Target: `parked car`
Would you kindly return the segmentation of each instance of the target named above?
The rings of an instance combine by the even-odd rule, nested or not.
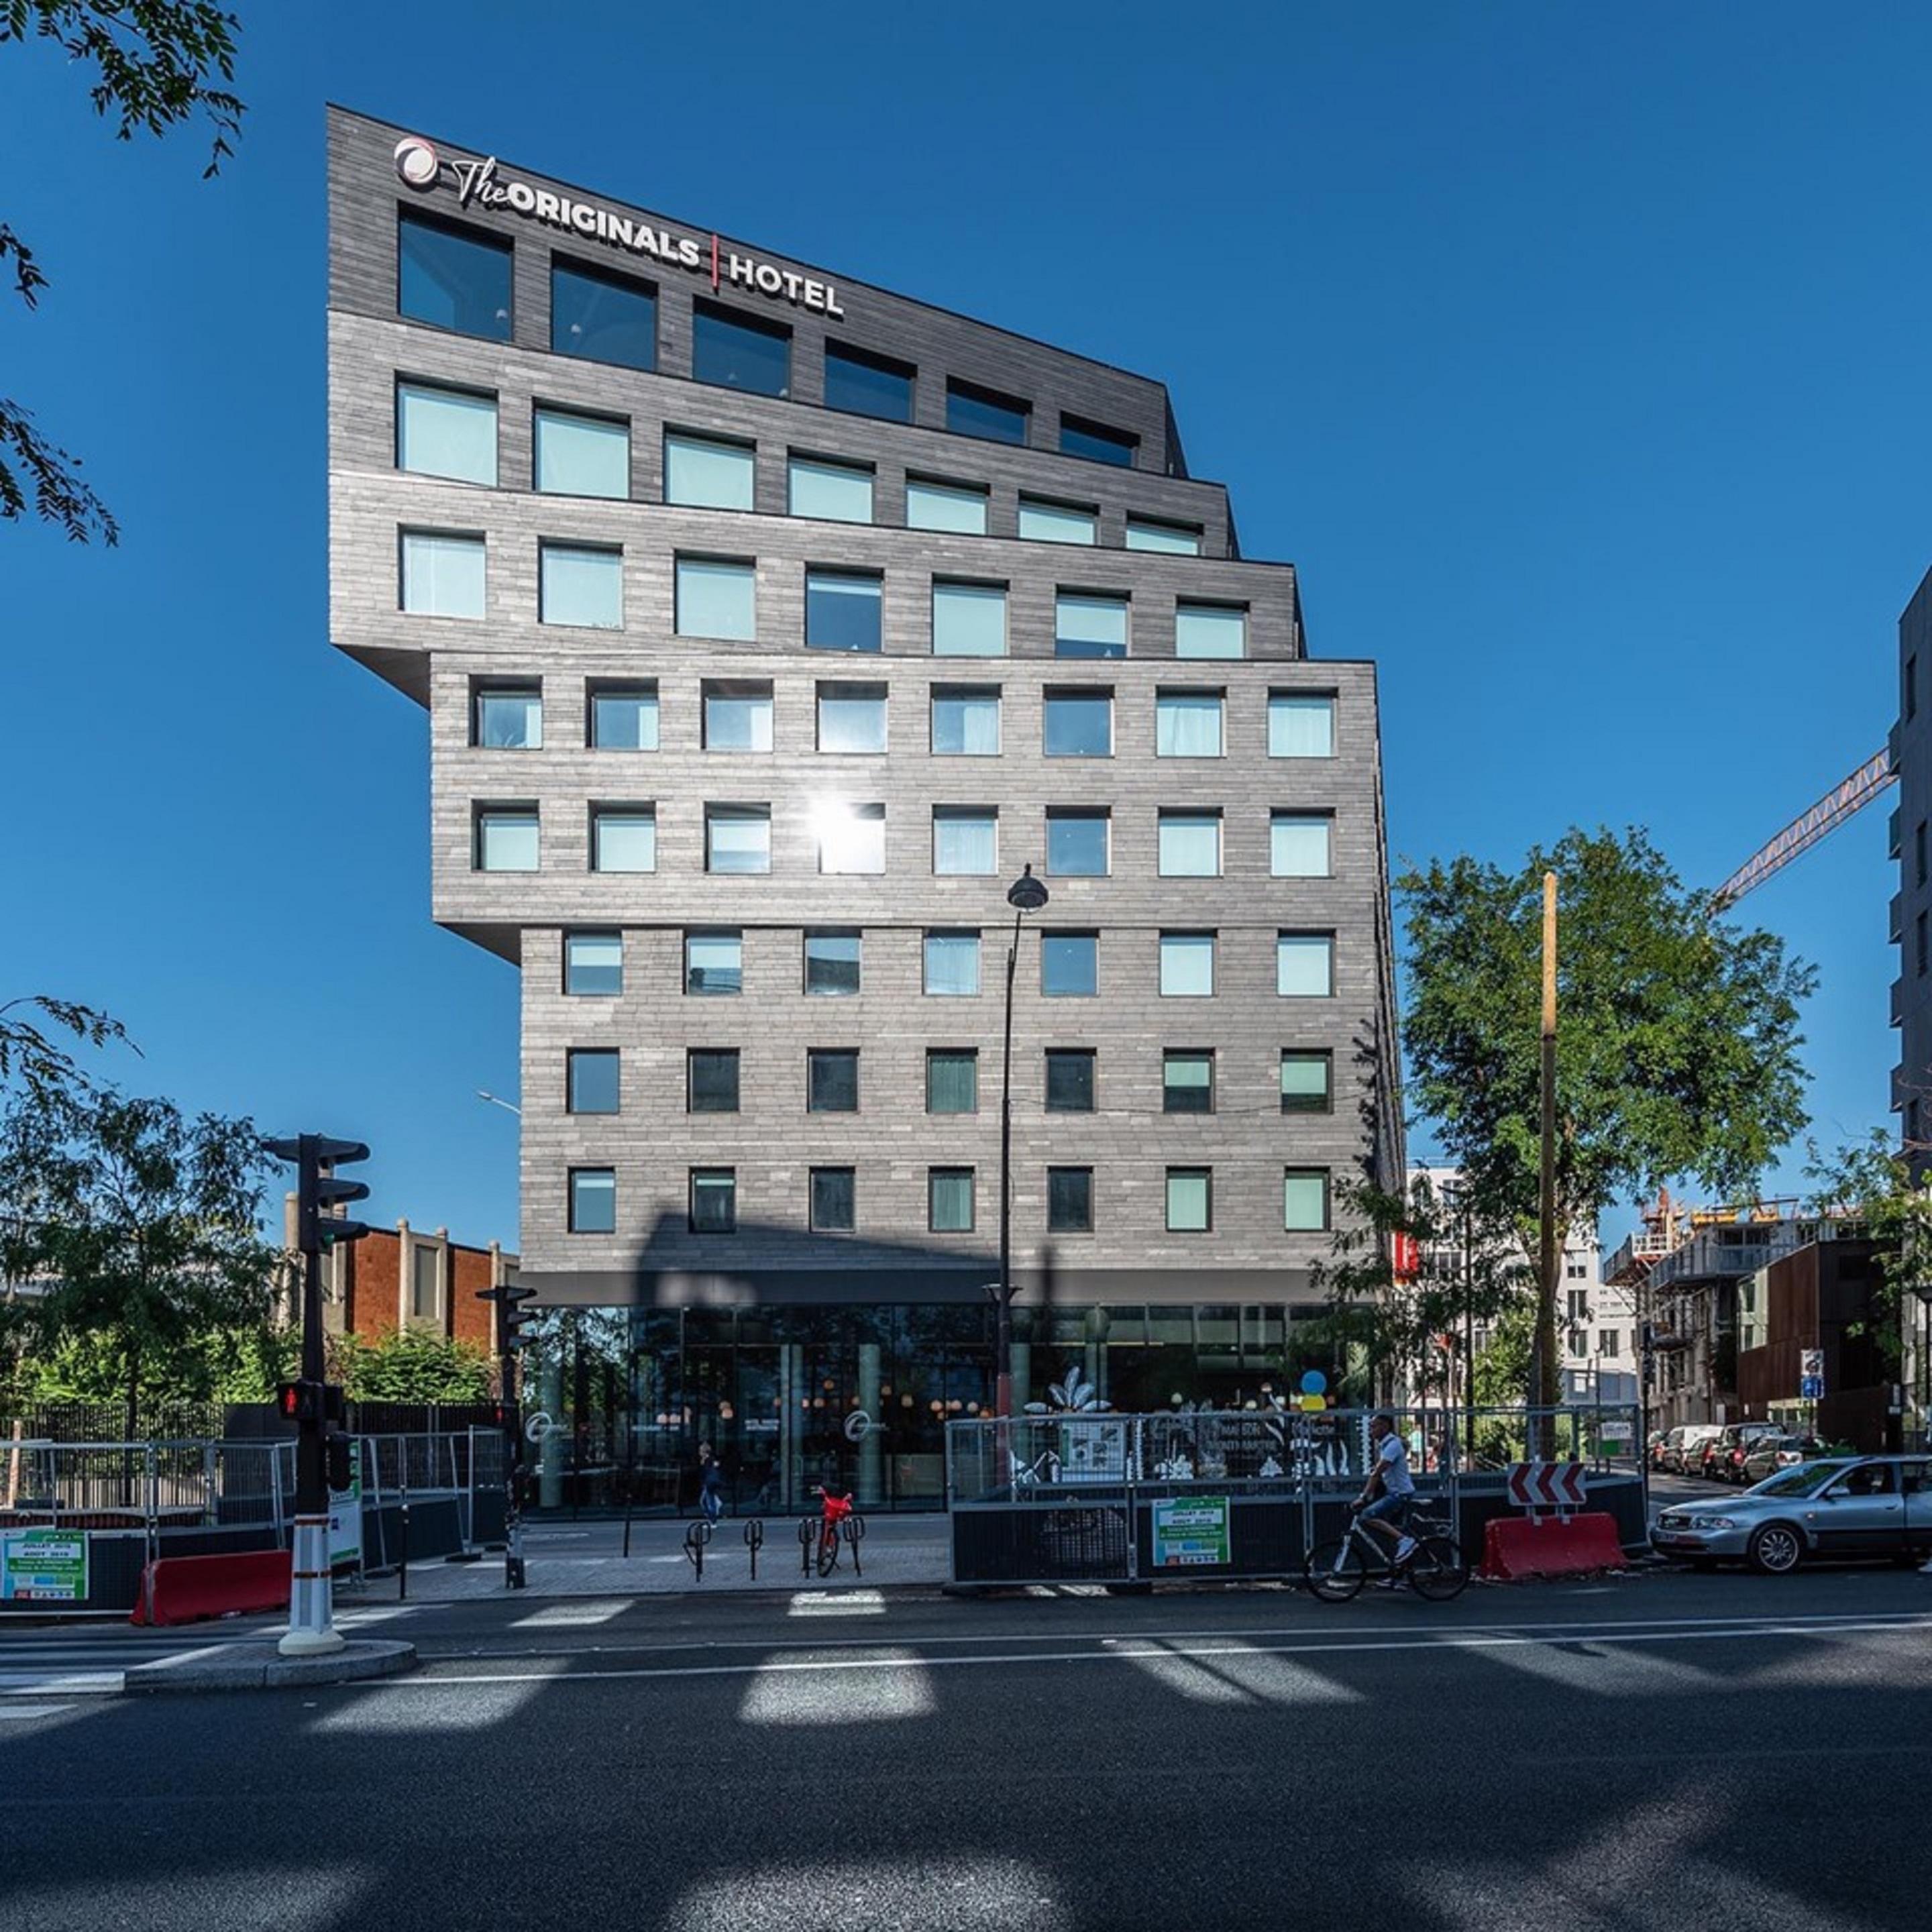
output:
[[[1659,1515],[1651,1540],[1658,1554],[1698,1565],[1742,1559],[1766,1574],[1786,1574],[1807,1561],[1821,1558],[1875,1558],[1902,1562],[1932,1557],[1932,1459],[1916,1456],[1822,1457],[1784,1469],[1734,1499],[1669,1507]]]
[[[1785,1432],[1782,1425],[1761,1420],[1727,1425],[1715,1445],[1715,1467],[1706,1472],[1738,1487],[1745,1486],[1744,1462],[1750,1448],[1760,1440],[1781,1437]]]
[[[1663,1466],[1666,1472],[1686,1476],[1696,1472],[1704,1443],[1714,1438],[1720,1432],[1719,1425],[1706,1424],[1682,1424],[1669,1432],[1664,1451]]]
[[[1820,1455],[1822,1447],[1813,1438],[1779,1435],[1761,1437],[1750,1446],[1744,1461],[1743,1480],[1751,1486],[1785,1469]]]

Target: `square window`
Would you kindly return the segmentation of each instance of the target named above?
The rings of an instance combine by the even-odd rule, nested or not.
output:
[[[649,372],[656,368],[657,307],[656,290],[647,283],[554,259],[551,276],[551,352]]]
[[[1329,1226],[1329,1174],[1326,1170],[1289,1168],[1285,1172],[1284,1198],[1284,1228],[1288,1232],[1326,1232]]]
[[[1130,550],[1197,556],[1202,554],[1202,534],[1198,527],[1166,524],[1148,519],[1128,518],[1125,526],[1124,547]]]
[[[1304,814],[1278,812],[1270,814],[1271,874],[1276,877],[1326,878],[1331,875],[1330,853],[1332,819],[1327,814]]]
[[[685,943],[685,992],[690,995],[734,995],[742,992],[742,946],[741,934],[735,932],[686,934]]]
[[[1214,990],[1215,936],[1210,933],[1162,933],[1160,937],[1160,992],[1163,997],[1211,997]]]
[[[1020,539],[1092,546],[1096,542],[1096,513],[1091,507],[1061,504],[1022,496],[1018,501],[1017,530]]]
[[[1043,932],[1041,938],[1041,992],[1044,998],[1090,998],[1097,996],[1097,933]]]
[[[819,682],[817,688],[817,749],[823,754],[881,754],[887,750],[887,692],[884,685]]]
[[[1119,659],[1128,655],[1129,603],[1125,597],[1062,591],[1056,595],[1054,656],[1065,659]]]
[[[851,1232],[855,1226],[855,1170],[850,1167],[811,1168],[809,1180],[809,1226],[813,1232]]]
[[[914,370],[908,364],[862,350],[828,342],[824,352],[824,400],[827,409],[908,424],[913,421]]]
[[[1132,466],[1139,439],[1126,432],[1063,414],[1060,430],[1061,453],[1121,466]]]
[[[656,685],[592,685],[590,690],[590,742],[592,748],[630,751],[656,751],[658,748],[658,698]]]
[[[649,874],[656,872],[656,830],[654,808],[646,805],[596,805],[591,808],[590,868],[598,873]]]
[[[545,542],[540,544],[540,621],[545,623],[620,630],[622,626],[622,554],[614,550]]]
[[[610,1168],[574,1168],[568,1174],[568,1232],[581,1234],[614,1234],[616,1231],[616,1175]]]
[[[736,1175],[734,1168],[694,1168],[690,1174],[689,1231],[694,1234],[732,1234],[736,1231]]]
[[[933,655],[956,657],[1003,657],[1007,653],[1006,596],[1004,586],[934,580],[932,605]]]
[[[961,756],[998,756],[1001,750],[1001,700],[998,688],[933,687],[931,698],[931,742],[933,755]]]
[[[1330,694],[1271,692],[1268,700],[1268,755],[1276,758],[1328,758],[1334,755],[1335,698]]]
[[[808,1053],[806,1107],[811,1113],[856,1113],[859,1110],[859,1052],[855,1049],[810,1049]]]
[[[768,806],[714,805],[705,807],[706,870],[712,874],[763,875],[770,872],[770,814]]]
[[[1214,1110],[1214,1055],[1211,1050],[1168,1050],[1163,1056],[1163,1112],[1170,1114],[1211,1114]]]
[[[947,386],[946,428],[955,434],[1015,445],[1024,445],[1027,441],[1030,406],[1027,402],[962,382],[950,380]]]
[[[1283,1113],[1327,1113],[1332,1109],[1332,1054],[1329,1051],[1284,1049],[1280,1055],[1280,1106]]]
[[[667,430],[664,439],[664,500],[667,505],[749,512],[754,507],[755,458],[752,446]]]
[[[511,340],[512,246],[480,232],[404,210],[399,212],[398,308],[400,316],[494,341]]]
[[[1095,1107],[1095,1054],[1091,1049],[1048,1049],[1046,1054],[1044,1108],[1049,1113],[1092,1113]]]
[[[614,1049],[570,1050],[566,1055],[567,1084],[566,1106],[569,1113],[614,1114],[620,1111],[620,1053]]]
[[[1245,608],[1180,602],[1177,604],[1175,657],[1180,659],[1239,659],[1246,657],[1247,616]]]
[[[969,1168],[934,1168],[928,1170],[928,1227],[934,1233],[970,1233],[974,1226],[974,1170]]]
[[[437,532],[405,530],[400,532],[400,608],[407,614],[480,620],[485,616],[485,544],[483,537]]]
[[[869,525],[874,517],[874,473],[868,469],[794,455],[788,464],[788,510],[791,516]]]
[[[691,1049],[687,1051],[687,1111],[692,1113],[737,1113],[740,1106],[740,1054],[736,1049]]]
[[[772,749],[773,701],[770,684],[705,680],[702,686],[703,721],[703,748],[711,752],[769,752]]]
[[[1333,936],[1330,934],[1281,933],[1277,939],[1277,992],[1282,997],[1328,998],[1333,992]]]
[[[1169,1168],[1166,1172],[1166,1228],[1168,1232],[1204,1232],[1211,1231],[1211,1169],[1191,1168]]]
[[[1050,808],[1046,815],[1046,874],[1055,877],[1105,877],[1109,871],[1110,814],[1104,810]]]
[[[806,573],[805,643],[810,648],[874,654],[882,649],[882,584],[878,577],[810,568]]]
[[[988,492],[986,487],[908,478],[906,487],[906,525],[907,528],[983,536],[987,533]]]
[[[998,872],[997,811],[989,807],[935,807],[933,811],[933,872],[936,876],[990,876]]]
[[[1158,872],[1162,877],[1214,878],[1221,875],[1221,818],[1220,813],[1162,811],[1158,816]]]
[[[974,1114],[977,1111],[977,1054],[975,1049],[928,1049],[926,1058],[926,1111],[928,1114],[944,1115]]]
[[[1113,751],[1113,694],[1111,691],[1047,691],[1043,698],[1043,751],[1046,757],[1111,757]]]
[[[782,326],[754,322],[700,302],[693,304],[692,376],[698,381],[781,399],[790,395],[790,332]]]
[[[601,997],[620,996],[622,992],[622,941],[620,933],[576,932],[566,935],[563,948],[564,992],[568,995]]]
[[[923,988],[927,996],[974,997],[980,991],[980,934],[977,932],[928,932],[924,939]]]
[[[538,688],[481,686],[473,690],[472,744],[482,748],[541,748],[543,742],[542,695]]]
[[[1223,698],[1220,693],[1162,692],[1156,694],[1156,755],[1163,758],[1220,758],[1222,754]]]
[[[828,800],[814,813],[818,837],[818,870],[822,875],[883,875],[886,868],[886,808],[883,802],[860,803]]]
[[[497,481],[497,404],[494,396],[400,380],[396,386],[397,466],[400,470],[494,487]]]
[[[535,488],[540,493],[620,500],[630,496],[629,430],[627,423],[539,407],[535,415]]]
[[[755,567],[749,562],[679,556],[675,562],[676,630],[679,635],[737,641],[755,641]]]
[[[804,992],[809,996],[842,997],[856,995],[862,990],[862,938],[859,931],[807,931],[803,940]]]
[[[1093,1169],[1084,1167],[1054,1167],[1047,1170],[1048,1232],[1062,1233],[1090,1233],[1093,1232]]]
[[[539,818],[535,805],[478,806],[475,818],[475,869],[493,872],[536,872],[539,868]]]

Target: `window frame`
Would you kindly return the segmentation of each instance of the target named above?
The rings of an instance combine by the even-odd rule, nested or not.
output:
[[[1046,1169],[1045,1222],[1047,1233],[1090,1236],[1096,1232],[1095,1171],[1091,1165],[1070,1165],[1051,1163]],[[1076,1223],[1056,1217],[1055,1182],[1078,1178],[1084,1181],[1084,1216]]]
[[[937,1234],[970,1235],[977,1232],[976,1170],[973,1165],[934,1164],[928,1166],[928,1233]],[[963,1179],[964,1184],[965,1220],[962,1226],[940,1226],[938,1211],[938,1184],[943,1179],[956,1183]]]
[[[735,1235],[738,1232],[737,1172],[735,1166],[694,1166],[688,1170],[688,1232],[694,1236]],[[698,1207],[702,1184],[715,1188],[722,1181],[726,1191],[723,1197],[728,1202],[724,1220],[719,1226],[702,1225]]]
[[[1084,1047],[1048,1047],[1043,1049],[1042,1102],[1042,1113],[1076,1115],[1091,1115],[1097,1112],[1097,1050]],[[1079,1106],[1055,1105],[1054,1094],[1054,1061],[1059,1060],[1066,1070],[1083,1062],[1085,1068],[1086,1105]]]
[[[690,338],[690,378],[695,382],[769,400],[793,400],[796,386],[795,355],[797,346],[794,331],[788,325],[700,297],[692,300]],[[783,350],[783,380],[776,388],[704,373],[701,367],[710,351],[731,339],[730,334],[707,343],[708,331],[714,327],[750,340],[778,345]]]
[[[807,1048],[804,1110],[807,1114],[856,1115],[862,1112],[860,1049],[855,1047],[811,1047]],[[818,1083],[822,1066],[835,1062],[844,1063],[849,1068],[850,1105],[837,1106],[820,1104]]]
[[[1165,1169],[1163,1194],[1164,1232],[1169,1234],[1210,1234],[1214,1232],[1214,1170],[1211,1166],[1190,1164],[1168,1166]],[[1176,1180],[1186,1180],[1197,1177],[1202,1184],[1202,1219],[1198,1225],[1177,1225],[1174,1217],[1174,1189]]]
[[[1214,1048],[1166,1048],[1162,1050],[1162,1111],[1164,1116],[1212,1116],[1218,1112],[1216,1052]],[[1169,1078],[1172,1069],[1190,1064],[1204,1064],[1207,1078],[1204,1086],[1174,1085]],[[1174,1105],[1175,1094],[1198,1092],[1204,1095],[1204,1105]]]
[[[739,1048],[686,1046],[686,1115],[702,1114],[735,1115],[742,1112],[742,1050]],[[700,1105],[700,1062],[710,1063],[706,1070],[715,1076],[728,1072],[729,1104],[709,1100]],[[720,1080],[715,1082],[720,1094],[723,1094],[726,1083]]]

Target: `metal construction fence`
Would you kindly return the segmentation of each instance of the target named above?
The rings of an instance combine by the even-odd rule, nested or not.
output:
[[[1408,1462],[1423,1506],[1448,1521],[1467,1552],[1480,1553],[1486,1520],[1517,1508],[1507,1492],[1508,1464],[1529,1459],[1582,1464],[1592,1508],[1612,1514],[1626,1546],[1641,1546],[1647,1530],[1647,1492],[1637,1409],[1596,1406],[1532,1410],[1191,1410],[1136,1416],[1093,1412],[955,1421],[947,1429],[947,1480],[956,1582],[1148,1582],[1159,1576],[1248,1580],[1299,1576],[1310,1548],[1340,1532],[1372,1468],[1371,1416],[1388,1413],[1408,1448]]]

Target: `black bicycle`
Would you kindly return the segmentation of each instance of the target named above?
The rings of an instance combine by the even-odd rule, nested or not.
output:
[[[1353,1600],[1371,1576],[1384,1576],[1404,1580],[1419,1595],[1430,1601],[1449,1601],[1462,1593],[1469,1579],[1469,1568],[1445,1520],[1414,1515],[1406,1531],[1415,1541],[1408,1556],[1396,1560],[1388,1544],[1361,1527],[1361,1511],[1352,1510],[1343,1535],[1310,1550],[1306,1560],[1305,1580],[1311,1593],[1322,1601],[1340,1603]]]

